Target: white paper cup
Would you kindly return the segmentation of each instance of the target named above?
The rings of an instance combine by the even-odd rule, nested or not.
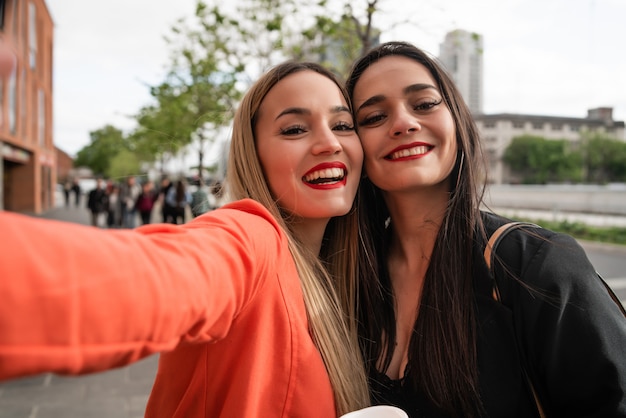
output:
[[[408,418],[408,415],[402,410],[396,407],[385,405],[378,405],[351,412],[343,415],[339,418]]]

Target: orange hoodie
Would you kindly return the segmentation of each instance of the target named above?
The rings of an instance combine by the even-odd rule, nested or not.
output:
[[[205,214],[184,225],[154,224],[131,230],[106,230],[55,221],[49,221],[8,213],[0,213],[0,295],[0,380],[40,373],[79,374],[101,371],[124,365],[161,351],[159,368],[146,413],[146,417],[335,417],[333,394],[323,362],[310,336],[300,283],[284,234],[266,209],[252,200],[243,200]]]

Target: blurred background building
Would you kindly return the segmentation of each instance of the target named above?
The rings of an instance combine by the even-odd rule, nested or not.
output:
[[[0,157],[0,209],[15,211],[40,213],[54,206],[54,189],[56,182],[56,152],[53,141],[52,121],[53,83],[53,22],[47,6],[44,0],[0,0],[0,41],[11,46],[16,56],[12,71],[0,76]]]
[[[560,140],[564,139],[579,144],[584,138],[583,134],[606,134],[617,139],[626,139],[624,121],[614,121],[612,114],[613,109],[609,107],[588,109],[587,117],[581,118],[515,114],[504,113],[500,114],[479,114],[474,116],[481,135],[482,143],[488,159],[489,167],[489,183],[496,184],[516,183],[516,179],[503,161],[503,154],[514,138],[526,135],[539,136],[547,139]]]
[[[482,113],[483,105],[483,41],[481,34],[473,33],[459,29],[447,33],[444,40],[440,45],[440,51],[439,60],[445,67],[457,86],[473,114],[478,114]]]
[[[440,54],[438,58],[457,85],[475,119],[482,138],[482,143],[488,159],[489,169],[489,184],[508,184],[516,181],[502,158],[505,151],[515,137],[526,135],[540,136],[547,139],[564,140],[581,143],[584,134],[605,134],[620,140],[626,141],[625,121],[613,121],[613,107],[604,107],[589,109],[586,117],[571,117],[513,114],[509,113],[483,114],[483,38],[480,34],[458,29],[447,33],[444,40],[440,45]]]

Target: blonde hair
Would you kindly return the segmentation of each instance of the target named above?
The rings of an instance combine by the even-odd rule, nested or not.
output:
[[[346,93],[333,74],[317,64],[286,62],[270,70],[253,85],[243,99],[235,115],[226,177],[230,198],[234,199],[251,198],[265,206],[276,219],[288,237],[289,247],[299,274],[312,336],[324,362],[333,388],[337,412],[340,415],[369,405],[369,399],[366,376],[358,347],[355,298],[357,278],[357,233],[358,221],[354,207],[348,215],[331,219],[327,228],[319,257],[302,246],[295,237],[290,227],[290,217],[282,212],[270,191],[258,158],[254,132],[258,110],[266,94],[281,80],[291,74],[301,71],[314,71],[331,79],[343,93],[346,103],[350,103]]]

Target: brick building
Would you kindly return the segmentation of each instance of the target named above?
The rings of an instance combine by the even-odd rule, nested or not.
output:
[[[44,0],[0,0],[0,34],[3,42],[12,45],[16,56],[16,62],[13,71],[0,77],[0,173],[0,209],[15,211],[40,213],[54,206],[54,189],[57,174],[56,169],[57,161],[52,132],[53,72],[53,24],[51,16]]]

